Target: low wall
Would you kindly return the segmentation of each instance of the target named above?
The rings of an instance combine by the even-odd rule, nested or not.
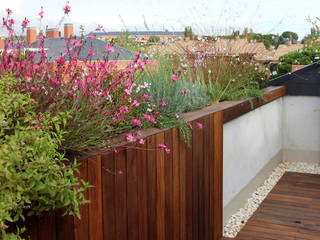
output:
[[[224,166],[223,175],[223,192],[224,222],[226,222],[231,215],[244,205],[247,200],[260,184],[262,184],[276,166],[282,161],[320,162],[320,97],[296,96],[286,96],[279,94],[277,99],[250,112],[226,122],[223,128],[224,135],[223,140],[223,162]]]
[[[320,162],[320,97],[296,96],[285,96],[283,102],[283,160],[288,161],[301,161]]]
[[[224,219],[228,218],[232,213],[244,205],[249,195],[255,190],[257,185],[261,184],[264,180],[265,175],[270,173],[263,168],[270,166],[266,169],[271,170],[275,164],[274,162],[278,163],[281,159],[282,139],[282,97],[272,102],[262,106],[242,116],[224,124],[223,130],[224,134],[223,141],[223,153],[224,159],[223,182],[224,180],[223,193],[224,198],[223,205],[225,208],[224,215]],[[256,175],[264,169],[265,170],[259,174],[259,178],[255,179]],[[274,159],[271,164],[270,159]],[[236,196],[241,192],[240,196]]]

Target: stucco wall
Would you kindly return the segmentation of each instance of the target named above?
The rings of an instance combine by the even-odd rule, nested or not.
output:
[[[278,155],[282,148],[282,104],[283,99],[281,98],[276,100],[239,117],[225,124],[223,128],[223,165],[223,206],[225,207],[243,188],[247,186],[250,182],[269,162],[273,158]]]
[[[283,145],[284,153],[283,160],[288,161],[320,161],[320,97],[296,96],[285,96],[283,100]]]

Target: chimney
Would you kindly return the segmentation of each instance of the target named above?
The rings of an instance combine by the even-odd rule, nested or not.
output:
[[[34,27],[29,27],[27,30],[27,42],[28,44],[32,44],[32,43],[36,42],[37,38],[37,29]]]
[[[47,29],[46,32],[46,38],[59,38],[59,32],[58,28],[50,28],[52,29]]]
[[[64,24],[64,37],[65,39],[69,39],[69,38],[73,37],[74,33],[74,29],[73,24],[67,23],[68,24]]]
[[[4,49],[4,39],[0,37],[0,50]]]

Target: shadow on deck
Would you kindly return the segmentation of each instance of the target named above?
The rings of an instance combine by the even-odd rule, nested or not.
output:
[[[243,228],[233,240],[320,240],[320,175],[300,173],[286,172],[276,185],[268,195],[261,205],[251,217]],[[233,238],[221,238],[224,240],[230,240]]]

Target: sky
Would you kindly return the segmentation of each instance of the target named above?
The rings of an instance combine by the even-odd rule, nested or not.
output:
[[[118,31],[127,29],[131,31],[140,30],[156,30],[183,31],[185,26],[192,26],[194,32],[198,34],[209,35],[228,34],[234,29],[252,28],[254,32],[281,34],[282,32],[287,30],[296,32],[301,37],[309,33],[311,25],[306,19],[310,16],[311,18],[320,17],[320,0],[216,0],[117,0],[113,1],[107,0],[70,0],[71,11],[69,15],[64,19],[64,23],[73,23],[75,27],[75,32],[79,33],[79,26],[84,24],[86,32],[90,32],[96,28],[98,24],[102,25],[106,31]],[[31,26],[39,27],[38,14],[42,5],[44,10],[43,29],[47,24],[49,28],[56,27],[63,14],[62,8],[66,4],[67,0],[1,0],[0,13],[0,18],[4,17],[6,8],[12,9],[14,13],[13,17],[18,21],[22,21],[25,16],[31,21]],[[5,34],[5,30],[1,29],[0,34]]]

